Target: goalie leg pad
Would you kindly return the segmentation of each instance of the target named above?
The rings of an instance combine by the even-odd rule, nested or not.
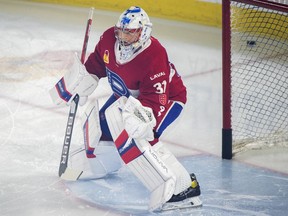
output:
[[[103,177],[109,174],[117,171],[121,168],[122,164],[122,161],[115,146],[113,142],[109,141],[100,141],[99,145],[95,148],[95,150],[96,158],[92,159],[88,158],[89,165],[91,170],[95,177],[96,173],[99,177],[101,173],[104,176],[100,176]]]
[[[83,170],[83,172],[80,179],[90,179],[101,178],[112,172],[117,171],[121,166],[122,162],[117,151],[113,142],[106,141],[99,141],[102,133],[101,130],[99,116],[99,110],[98,99],[87,105],[87,107],[85,111],[82,116],[83,130],[84,143],[85,149],[83,148],[79,149],[72,154],[72,168],[78,170]]]
[[[171,198],[175,190],[176,184],[176,178],[174,174],[159,156],[151,147],[147,140],[135,140],[136,145],[143,154],[126,164],[129,168],[146,187],[151,192],[149,208],[152,211],[159,208]]]
[[[102,178],[109,174],[117,171],[121,168],[122,164],[121,158],[120,158],[116,148],[113,142],[109,141],[100,141],[99,145],[95,149],[94,154],[95,152],[96,157],[92,158],[87,158],[85,149],[81,148],[72,152],[71,155],[71,168],[77,170],[82,170],[83,172],[79,179],[85,180]]]
[[[93,158],[97,156],[93,153],[95,148],[98,144],[102,133],[101,130],[99,116],[99,109],[98,100],[93,101],[95,102],[89,104],[86,109],[82,117],[83,133],[85,149],[86,149],[86,154],[87,158]]]
[[[191,186],[191,180],[190,175],[186,169],[171,152],[168,148],[167,149],[161,141],[160,141],[152,147],[153,149],[159,156],[163,161],[175,175],[176,177],[176,185],[174,193],[176,195],[185,190],[189,187]]]
[[[153,211],[154,210],[160,207],[171,198],[175,190],[176,177],[166,165],[159,156],[158,153],[153,150],[148,141],[142,139],[138,140],[129,138],[127,133],[124,129],[124,124],[122,118],[122,114],[120,108],[122,107],[123,103],[122,99],[120,98],[112,104],[106,111],[105,113],[108,125],[113,139],[120,155],[122,159],[129,168],[136,176],[147,188],[151,193],[149,209]]]

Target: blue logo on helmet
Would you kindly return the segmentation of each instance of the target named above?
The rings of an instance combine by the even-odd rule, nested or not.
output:
[[[127,17],[123,17],[121,21],[121,23],[125,25],[126,24],[130,24],[128,23],[132,20],[131,19]]]
[[[129,9],[125,11],[127,12],[125,12],[123,17],[121,21],[121,23],[125,25],[125,24],[129,24],[129,23],[131,20],[127,15],[131,13],[139,13],[141,10],[141,8],[137,7],[132,7]]]
[[[126,10],[126,13],[124,14],[125,16],[130,13],[138,13],[142,10],[141,9],[140,7],[133,7],[133,9],[129,8],[131,9]]]

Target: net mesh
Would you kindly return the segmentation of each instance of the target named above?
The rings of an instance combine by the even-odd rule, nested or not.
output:
[[[288,44],[288,22],[287,11],[283,12],[253,5],[231,1],[231,79],[232,97],[231,99],[233,139],[233,152],[243,151],[243,148],[260,148],[272,146],[283,146],[288,147]]]

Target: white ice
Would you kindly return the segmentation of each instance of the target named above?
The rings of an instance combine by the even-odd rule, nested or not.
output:
[[[72,61],[73,53],[81,51],[89,8],[82,8],[36,3],[14,0],[0,0],[0,49],[0,167],[0,215],[7,216],[21,215],[25,216],[40,215],[63,215],[67,216],[88,215],[118,216],[127,214],[100,207],[85,201],[70,191],[65,183],[58,178],[57,174],[69,107],[54,107],[47,91],[56,83],[66,71],[67,67]],[[221,29],[160,19],[152,17],[153,27],[153,35],[158,38],[167,49],[170,59],[176,66],[183,78],[188,90],[188,103],[181,119],[176,127],[169,129],[162,138],[177,157],[194,156],[204,155],[204,160],[212,156],[217,163],[230,163],[221,159],[221,130],[222,126],[221,115]],[[234,160],[265,170],[288,175],[288,149],[280,148],[246,151],[235,156]],[[88,48],[88,53],[92,51],[102,32],[116,22],[119,13],[95,10],[94,18]],[[93,94],[92,98],[105,98],[111,92],[105,82],[100,82],[100,91]],[[209,163],[207,167],[201,167],[204,176],[210,180],[217,177],[211,175],[213,169]],[[74,135],[72,144],[77,145],[81,143],[81,133]],[[221,193],[226,193],[216,186],[214,192]],[[253,212],[244,211],[238,214],[253,215]],[[232,194],[226,195],[231,198],[240,199]],[[221,204],[215,206],[209,208],[221,208]],[[210,186],[214,187],[213,182],[209,181]],[[79,126],[77,121],[75,130]],[[226,207],[233,208],[233,204]]]

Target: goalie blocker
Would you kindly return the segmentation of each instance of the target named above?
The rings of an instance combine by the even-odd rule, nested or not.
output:
[[[94,75],[89,74],[86,70],[85,66],[81,62],[76,52],[75,54],[73,63],[71,67],[65,75],[56,83],[54,87],[50,89],[49,93],[52,100],[54,104],[62,106],[63,105],[70,105],[72,101],[77,93],[80,97],[79,102],[80,106],[85,104],[89,95],[91,95],[96,88],[98,84],[99,79]]]

